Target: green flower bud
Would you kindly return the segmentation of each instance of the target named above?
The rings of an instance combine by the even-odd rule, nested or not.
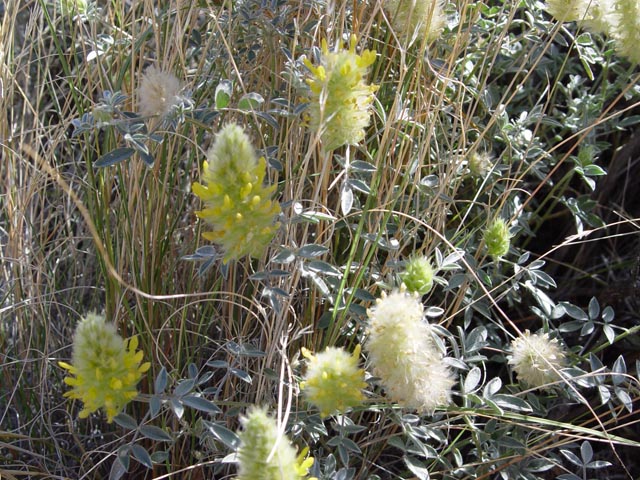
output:
[[[478,177],[484,177],[490,172],[493,165],[491,160],[491,156],[486,152],[473,152],[468,159],[468,167],[472,175]]]
[[[484,240],[488,254],[495,259],[499,259],[507,254],[509,250],[511,236],[509,232],[509,228],[505,220],[498,218],[486,228],[484,234]]]
[[[429,292],[433,286],[434,271],[428,259],[423,256],[415,257],[408,261],[405,271],[400,274],[402,281],[409,292],[416,293],[420,295],[423,295]]]

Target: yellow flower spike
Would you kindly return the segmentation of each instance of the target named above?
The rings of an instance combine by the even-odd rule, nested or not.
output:
[[[307,456],[309,451],[309,447],[304,447],[299,454],[296,459],[296,469],[299,476],[303,476],[307,475],[309,469],[313,466],[314,462],[314,458],[311,456]],[[317,480],[316,477],[310,477],[309,480]]]
[[[244,198],[248,196],[252,191],[253,190],[253,186],[250,182],[245,185],[245,186],[241,188],[240,192],[240,196]]]
[[[72,373],[75,371],[75,367],[65,362],[61,361],[59,361],[58,364],[60,367],[69,371]],[[66,380],[65,381],[69,378],[68,377],[64,379]]]
[[[365,398],[362,391],[366,386],[364,379],[364,370],[358,368],[358,364],[360,352],[360,348],[358,345],[352,355],[340,348],[329,347],[324,351],[316,355],[303,348],[301,353],[308,360],[307,369],[301,387],[308,401],[318,407],[322,416],[327,416],[337,412],[342,412],[351,407],[361,404]]]
[[[205,203],[206,208],[196,213],[213,227],[213,231],[204,233],[204,238],[221,244],[224,253],[223,262],[247,256],[259,257],[270,242],[278,228],[276,217],[280,212],[280,206],[270,198],[276,187],[266,187],[261,184],[266,175],[266,159],[258,157],[248,137],[242,128],[234,124],[228,124],[220,131],[207,155],[207,160],[204,165],[202,179],[205,184],[193,183],[192,191]]]
[[[307,119],[310,129],[318,133],[325,149],[331,150],[347,144],[354,145],[363,140],[370,120],[370,108],[377,86],[367,85],[364,80],[368,67],[375,61],[376,53],[365,49],[360,56],[355,53],[357,39],[352,34],[348,50],[329,52],[325,38],[323,40],[321,65],[315,66],[309,61],[305,61],[311,76],[307,81],[310,88],[311,96]]]
[[[58,362],[71,375],[63,381],[72,388],[63,395],[68,398],[82,400],[83,408],[79,414],[79,418],[86,418],[91,413],[101,408],[105,411],[109,424],[128,402],[138,395],[136,386],[142,375],[150,367],[150,363],[140,364],[144,355],[141,351],[135,352],[139,341],[134,337],[127,342],[119,336],[113,324],[106,322],[103,316],[89,314],[79,323],[74,336],[72,363]]]

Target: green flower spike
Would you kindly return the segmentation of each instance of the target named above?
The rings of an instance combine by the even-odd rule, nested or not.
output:
[[[492,169],[493,164],[489,153],[485,152],[473,152],[468,159],[468,167],[472,175],[476,177],[486,177]]]
[[[133,337],[127,341],[123,340],[117,332],[114,325],[106,322],[103,316],[90,313],[79,324],[74,335],[72,363],[59,362],[60,366],[68,371],[70,375],[63,380],[73,388],[63,396],[83,401],[83,408],[79,414],[79,418],[86,418],[91,413],[101,408],[105,410],[109,424],[123,407],[138,395],[136,386],[142,376],[150,367],[150,362],[142,363],[143,351],[136,351],[138,344],[137,337]]]
[[[237,480],[297,480],[303,478],[314,461],[311,457],[305,459],[307,449],[303,450],[297,458],[294,448],[285,434],[280,432],[274,419],[268,416],[265,409],[255,407],[248,412],[247,416],[240,419],[244,429],[239,435],[241,443],[237,453],[239,464],[239,471]]]
[[[252,144],[242,128],[234,124],[227,124],[217,135],[204,163],[202,180],[204,185],[195,182],[192,186],[193,192],[205,203],[206,208],[196,213],[213,227],[213,231],[202,234],[204,238],[220,244],[224,251],[224,262],[238,259],[246,255],[260,257],[279,227],[275,220],[280,211],[279,204],[271,199],[276,186],[266,187],[262,185],[266,172],[266,162],[264,158],[258,158]]]

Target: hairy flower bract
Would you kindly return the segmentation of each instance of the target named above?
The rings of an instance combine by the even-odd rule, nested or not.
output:
[[[337,412],[342,413],[348,408],[358,405],[365,399],[361,390],[367,386],[364,380],[364,370],[357,367],[361,348],[359,344],[351,355],[342,348],[328,347],[322,352],[314,355],[306,349],[301,350],[303,354],[308,360],[307,370],[301,386],[307,400],[319,408],[321,415],[324,417]]]
[[[349,50],[329,52],[326,40],[322,41],[322,58],[320,66],[315,66],[306,59],[305,64],[309,69],[312,77],[307,80],[311,93],[308,120],[311,130],[319,133],[324,148],[328,151],[347,144],[354,145],[363,140],[370,120],[370,108],[377,86],[367,85],[364,79],[370,66],[374,63],[376,56],[375,51],[365,50],[359,55],[355,53],[356,37],[352,35]]]
[[[579,21],[585,18],[589,4],[588,0],[547,0],[545,6],[547,11],[557,20],[566,22],[575,21]]]
[[[415,296],[408,294],[403,291],[394,291],[389,296],[385,295],[368,311],[369,323],[367,330],[367,341],[365,345],[374,374],[379,377],[390,399],[405,407],[423,412],[431,413],[439,405],[447,405],[450,401],[451,391],[454,381],[453,374],[443,360],[443,355],[434,340],[432,327],[423,320],[424,308]]]
[[[543,388],[550,383],[559,380],[558,370],[565,366],[565,354],[557,339],[551,339],[548,333],[532,334],[527,329],[522,335],[514,340],[511,345],[512,353],[508,358],[508,362],[516,373],[519,380],[532,387]]]
[[[279,204],[271,199],[276,186],[266,187],[263,183],[266,172],[266,162],[264,158],[258,158],[249,138],[241,127],[235,124],[228,124],[218,133],[204,163],[202,179],[204,184],[196,183],[192,185],[193,192],[205,203],[206,208],[196,213],[213,227],[213,231],[202,234],[205,238],[220,244],[224,251],[224,262],[247,255],[258,258],[270,242],[278,227],[275,220],[280,211]]]
[[[144,372],[150,368],[150,363],[142,363],[143,351],[136,351],[138,344],[137,336],[126,341],[121,338],[113,324],[106,322],[103,316],[90,313],[78,324],[74,337],[73,344],[72,364],[59,362],[60,366],[67,370],[70,375],[63,380],[73,388],[64,394],[66,397],[81,400],[84,408],[79,413],[79,418],[85,418],[91,413],[101,408],[105,410],[109,424],[126,404],[137,396],[136,386]]]

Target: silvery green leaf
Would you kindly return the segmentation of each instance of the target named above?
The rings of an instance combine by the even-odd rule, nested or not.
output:
[[[423,463],[418,460],[413,458],[405,455],[404,460],[407,467],[419,480],[429,480],[430,476],[428,470]]]
[[[109,480],[118,480],[123,477],[127,470],[122,464],[118,457],[112,464],[109,475]],[[128,460],[128,455],[127,458]]]
[[[576,320],[580,320],[585,321],[589,320],[589,316],[580,308],[568,302],[559,302],[564,308],[567,314],[572,318]]]
[[[633,402],[628,392],[622,388],[615,388],[615,393],[618,398],[620,401],[630,413],[633,411]]]
[[[253,383],[252,382],[252,377],[246,372],[240,369],[234,368],[230,368],[230,372],[243,381],[249,384]]]
[[[579,467],[583,467],[583,464],[579,457],[569,450],[565,449],[560,449],[560,453],[568,460],[573,464]]]
[[[311,271],[324,274],[330,276],[341,277],[342,273],[335,267],[326,262],[320,260],[317,260],[309,262],[308,267]]]
[[[614,344],[615,338],[615,333],[613,329],[610,325],[606,324],[604,325],[603,326],[603,332],[605,335],[610,345]]]
[[[131,450],[135,459],[139,461],[142,464],[149,469],[153,468],[153,463],[151,458],[149,454],[144,447],[138,444],[134,444],[131,446]]]
[[[356,160],[350,163],[350,169],[354,171],[367,172],[373,172],[377,171],[376,167],[370,163],[360,160]]]
[[[174,396],[180,397],[188,393],[194,388],[195,384],[195,379],[187,379],[185,380],[181,380],[178,384],[174,391]]]
[[[156,426],[150,425],[142,425],[139,430],[142,435],[147,438],[157,441],[162,441],[173,442],[173,437],[169,433],[162,429]]]
[[[171,399],[170,402],[171,408],[174,413],[178,419],[182,418],[184,414],[184,407],[181,402],[177,399]]]
[[[204,424],[215,437],[227,446],[230,450],[236,450],[240,442],[239,438],[234,432],[219,424],[205,421]]]
[[[168,379],[166,368],[163,366],[157,376],[154,383],[154,393],[160,394],[164,392],[167,385]]]
[[[321,245],[313,244],[307,244],[302,247],[297,251],[297,255],[306,258],[311,258],[323,255],[330,250],[326,247]]]
[[[123,412],[121,412],[113,418],[116,423],[122,427],[128,430],[135,430],[138,426],[137,422],[134,418]]]
[[[532,412],[533,408],[527,402],[520,398],[512,395],[501,394],[497,394],[491,397],[491,398],[495,403],[501,407],[512,410],[516,411],[525,412]]]
[[[433,306],[429,306],[425,311],[425,315],[430,318],[436,318],[440,316],[444,313],[444,309],[440,307]]]
[[[250,111],[259,109],[264,102],[264,98],[258,93],[254,92],[250,92],[242,96],[238,103],[238,108],[241,110]]]
[[[483,390],[483,397],[490,397],[496,394],[500,390],[502,386],[502,381],[498,376],[488,381]]]
[[[94,164],[94,167],[102,168],[114,165],[119,163],[130,158],[136,151],[134,148],[126,147],[118,148],[107,153],[98,158]]]
[[[589,442],[588,441],[584,441],[581,445],[580,447],[581,457],[583,464],[586,464],[592,460],[593,456],[593,450]]]
[[[589,302],[588,307],[588,314],[590,319],[595,321],[598,317],[600,313],[600,306],[598,300],[594,297],[592,297]]]
[[[222,109],[228,106],[232,94],[233,88],[233,83],[229,80],[222,80],[218,85],[215,90],[214,96],[216,109]]]
[[[612,374],[613,372],[612,378],[613,384],[617,386],[624,382],[625,378],[625,374],[627,373],[626,363],[623,356],[621,354],[616,360],[612,368]]]
[[[345,183],[341,189],[341,209],[344,216],[348,215],[351,210],[353,206],[354,200],[353,192],[351,188]]]
[[[463,388],[463,393],[470,393],[474,391],[481,381],[482,375],[481,369],[477,367],[473,367],[469,372],[466,377],[464,381]]]
[[[211,414],[217,414],[222,412],[215,404],[208,400],[204,398],[193,395],[187,395],[181,399],[183,404],[191,408]]]
[[[160,398],[158,396],[154,395],[152,397],[151,395],[149,402],[150,408],[150,412],[152,417],[156,416],[159,412],[161,408],[162,403]]]

